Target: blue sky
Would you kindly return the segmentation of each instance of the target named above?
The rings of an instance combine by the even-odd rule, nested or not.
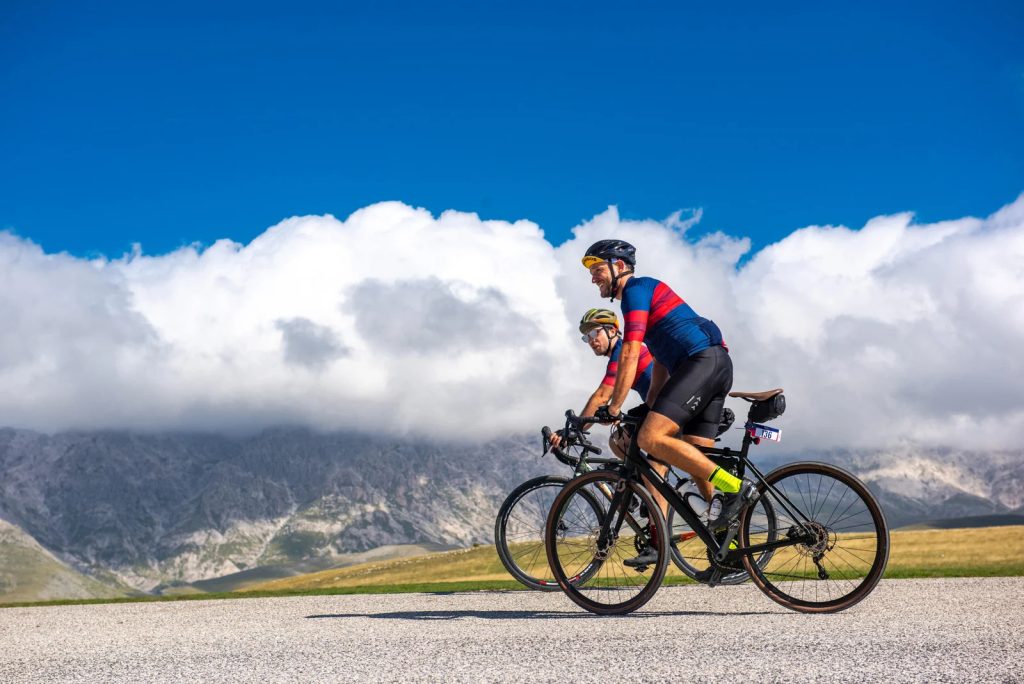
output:
[[[554,245],[569,238],[569,229],[614,203],[627,218],[663,218],[676,209],[703,207],[702,229],[752,236],[755,248],[808,224],[841,223],[856,227],[877,214],[911,210],[923,221],[989,214],[1024,191],[1024,11],[1020,2],[824,5],[731,3],[724,9],[671,4],[531,3],[368,3],[358,8],[331,3],[190,4],[106,3],[102,6],[39,1],[0,4],[0,225],[53,251],[118,256],[138,241],[149,254],[226,236],[244,243],[288,215],[332,213],[341,217],[376,201],[396,199],[437,212],[450,208],[477,212],[484,218],[536,220]]]

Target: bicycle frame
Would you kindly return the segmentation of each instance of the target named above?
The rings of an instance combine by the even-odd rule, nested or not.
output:
[[[628,478],[638,480],[643,477],[658,491],[712,552],[719,563],[728,560],[737,560],[741,556],[750,556],[763,552],[806,542],[813,538],[808,531],[802,530],[803,534],[788,536],[784,539],[745,547],[729,548],[736,535],[736,529],[730,529],[721,544],[693,510],[685,503],[674,488],[654,468],[647,456],[641,453],[635,435],[630,440],[623,467]],[[718,456],[739,459],[740,474],[749,467],[765,493],[771,492],[772,496],[794,520],[808,521],[807,517],[785,495],[766,483],[764,474],[748,460],[749,447],[754,441],[748,430],[744,437],[741,448],[738,452],[728,447],[697,447],[709,457]],[[607,518],[599,536],[599,544],[608,542],[609,524],[616,517],[615,513],[622,511],[626,514],[619,517],[613,535],[617,535],[624,519],[630,517],[624,507],[628,505],[623,488],[614,493]],[[579,422],[597,422],[596,418],[580,417]]]

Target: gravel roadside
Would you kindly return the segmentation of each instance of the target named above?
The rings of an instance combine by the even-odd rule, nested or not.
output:
[[[297,681],[460,681],[615,682],[619,681],[842,682],[1024,682],[1024,577],[883,581],[868,599],[848,611],[833,615],[804,615],[790,612],[768,600],[753,587],[664,587],[642,611],[626,617],[602,618],[583,612],[562,595],[525,592],[330,596],[0,609],[0,682],[76,681]]]

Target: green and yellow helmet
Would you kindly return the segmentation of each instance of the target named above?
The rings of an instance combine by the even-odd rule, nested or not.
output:
[[[579,329],[581,333],[585,333],[596,327],[605,326],[611,326],[618,330],[619,326],[617,315],[611,310],[600,308],[592,308],[585,313],[581,319],[579,325]]]

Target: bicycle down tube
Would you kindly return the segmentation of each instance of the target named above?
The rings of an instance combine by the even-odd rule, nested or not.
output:
[[[803,536],[786,537],[786,539],[745,547],[732,548],[727,554],[721,554],[724,545],[719,543],[697,515],[682,499],[677,492],[653,467],[648,459],[642,456],[635,437],[630,442],[624,466],[635,471],[658,491],[683,519],[707,547],[714,553],[717,560],[721,562],[730,556],[753,555],[761,552],[799,544],[806,540]],[[731,449],[705,448],[700,450],[709,455],[738,456],[745,466],[750,466],[760,483],[770,490],[775,497],[792,516],[790,506],[797,508],[786,497],[765,483],[763,474],[747,460],[747,451],[751,442],[749,434],[744,437],[742,450],[738,453]],[[609,517],[602,526],[601,537],[604,540],[608,525],[613,517],[612,513],[616,510],[615,501],[609,511]],[[580,422],[599,422],[596,417],[579,417]],[[732,534],[725,541],[725,545],[732,541]],[[806,516],[800,511],[800,517],[806,520]]]

